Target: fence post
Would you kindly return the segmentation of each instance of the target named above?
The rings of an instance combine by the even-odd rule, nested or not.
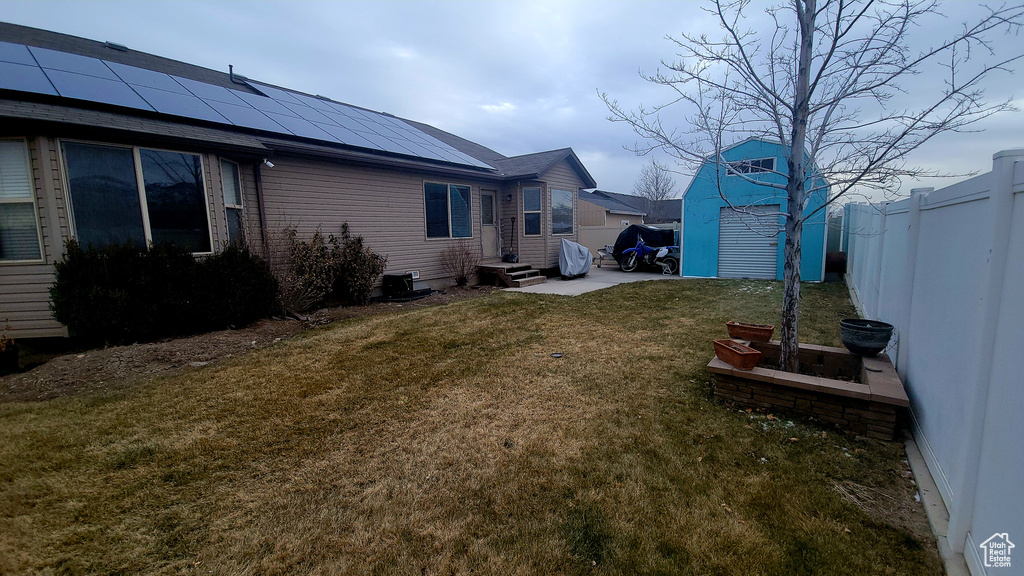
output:
[[[896,367],[902,381],[907,382],[907,371],[906,364],[909,352],[910,336],[910,328],[912,316],[913,292],[916,275],[916,264],[920,233],[920,208],[922,199],[929,193],[935,191],[933,187],[912,189],[909,203],[906,269],[906,279],[903,297],[903,317],[898,320],[904,328],[904,333],[898,337],[897,344]]]
[[[887,220],[889,202],[886,202],[881,205],[877,242],[877,263],[875,264],[874,277],[874,284],[875,290],[870,317],[876,320],[880,320],[878,313],[882,292],[882,275],[886,234]]]
[[[963,451],[958,460],[962,464],[963,474],[953,492],[957,499],[950,510],[950,522],[948,532],[949,543],[955,552],[963,552],[972,523],[980,462],[980,450],[983,439],[996,331],[1009,249],[1013,210],[1013,178],[1015,163],[1024,161],[1024,149],[1000,151],[994,155],[990,183],[990,197],[993,213],[991,243],[982,301],[983,305],[977,343],[977,363],[973,387],[966,406],[965,440]]]

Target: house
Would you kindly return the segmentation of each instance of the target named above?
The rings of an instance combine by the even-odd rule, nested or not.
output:
[[[703,163],[686,189],[682,201],[682,256],[681,275],[692,277],[783,279],[783,252],[785,237],[782,226],[787,205],[785,191],[760,185],[750,180],[778,183],[785,182],[788,149],[779,143],[750,137],[722,151],[722,157],[733,166],[734,170],[727,170],[724,164],[711,160]],[[826,210],[822,208],[828,198],[828,188],[819,177],[813,180],[818,189],[812,193],[804,212],[809,218],[803,223],[800,278],[805,281],[822,281],[824,277]]]
[[[633,224],[643,224],[645,213],[614,198],[610,193],[599,190],[591,192],[579,191],[579,212],[578,216],[579,232],[579,243],[590,249],[591,253],[595,254],[606,245],[614,244],[616,239],[623,229]]]
[[[270,254],[269,246],[283,227],[295,227],[300,237],[310,237],[317,227],[335,234],[344,222],[374,250],[388,256],[388,272],[417,271],[422,286],[448,285],[450,281],[440,263],[441,251],[463,239],[488,262],[499,262],[503,252],[516,252],[522,263],[541,269],[557,266],[560,238],[578,240],[578,190],[597,185],[571,148],[510,157],[430,126],[333,100],[137,51],[116,43],[96,41],[0,22],[0,323],[14,337],[59,336],[68,332],[50,316],[48,291],[66,242],[74,237],[86,245],[134,242],[141,246],[166,240],[190,247],[197,256],[214,253],[231,242],[244,242],[254,251]]]
[[[645,214],[643,224],[655,225],[676,223],[680,220],[681,199],[649,200],[635,195],[599,190],[594,190],[595,195],[610,199],[630,207]],[[640,222],[632,222],[635,224]]]

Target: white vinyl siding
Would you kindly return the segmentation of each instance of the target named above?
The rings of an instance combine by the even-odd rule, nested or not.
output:
[[[728,207],[720,208],[718,260],[718,278],[729,278],[775,279],[777,275],[778,229],[778,217],[769,214],[779,214],[780,205],[750,206],[740,208],[746,213],[738,212]]]
[[[42,260],[41,243],[41,235],[29,160],[28,148],[25,140],[0,140],[0,261],[9,262],[30,262]]]

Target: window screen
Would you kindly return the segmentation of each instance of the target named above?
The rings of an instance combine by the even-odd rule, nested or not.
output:
[[[552,189],[551,198],[552,234],[568,235],[573,233],[573,195],[571,191]]]
[[[130,242],[140,247],[146,247],[146,238],[143,226],[142,211],[132,149],[72,143],[65,143],[63,147],[77,241],[84,247],[93,246],[99,247]]]
[[[39,240],[39,231],[33,194],[34,190],[30,175],[28,151],[24,141],[0,141],[0,260],[39,260],[41,256]]]
[[[450,199],[452,230],[451,236],[454,238],[467,238],[472,236],[472,227],[470,207],[471,195],[471,189],[467,186],[450,185]]]

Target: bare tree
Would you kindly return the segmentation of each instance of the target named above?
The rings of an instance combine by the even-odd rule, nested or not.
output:
[[[784,294],[781,332],[783,369],[796,371],[800,290],[801,234],[803,223],[814,214],[804,212],[811,195],[828,193],[826,205],[849,195],[877,189],[894,195],[902,178],[943,175],[907,164],[908,156],[939,133],[967,131],[972,123],[1012,108],[1010,100],[992,102],[986,99],[983,82],[995,72],[1004,70],[1023,55],[997,56],[990,40],[997,33],[1018,33],[1024,16],[1024,5],[978,6],[976,18],[945,39],[937,39],[925,50],[911,49],[907,37],[933,17],[942,17],[938,1],[792,0],[763,9],[773,25],[763,34],[746,27],[748,0],[715,0],[706,11],[714,16],[723,34],[719,40],[705,34],[668,38],[676,44],[678,61],[662,61],[663,69],[641,78],[670,89],[672,98],[664,104],[627,111],[606,94],[601,94],[614,120],[628,123],[647,143],[637,149],[638,154],[661,148],[694,173],[705,161],[715,164],[721,195],[722,176],[728,174],[765,188],[765,195],[785,202],[780,231],[785,231]],[[722,152],[732,144],[747,137],[772,139],[788,150],[785,168],[751,171],[725,161]],[[944,82],[940,89],[924,91],[910,84],[916,76],[941,72]],[[674,128],[661,120],[669,109],[684,108],[685,128]],[[911,95],[913,106],[898,106],[894,96]]]
[[[660,223],[670,220],[665,201],[676,197],[675,184],[668,167],[652,159],[650,163],[643,167],[634,186],[634,194],[642,199],[643,210],[647,213],[647,223]]]

